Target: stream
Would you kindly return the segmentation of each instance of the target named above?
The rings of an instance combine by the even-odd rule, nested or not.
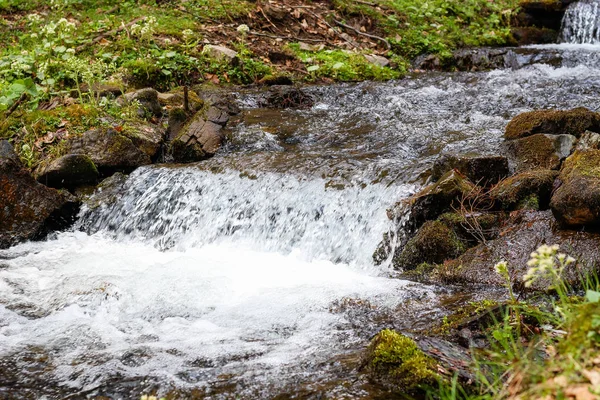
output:
[[[260,92],[239,92],[237,101],[244,112],[229,125],[231,140],[213,159],[188,166],[154,166],[139,168],[128,177],[123,194],[114,202],[83,210],[75,228],[40,242],[27,242],[0,252],[0,398],[37,399],[109,397],[138,399],[141,394],[195,389],[198,396],[216,399],[264,399],[309,389],[328,398],[369,398],[366,386],[339,383],[357,377],[355,356],[382,327],[414,332],[444,315],[446,300],[456,295],[451,288],[427,286],[397,279],[389,264],[374,266],[371,257],[384,232],[392,228],[385,209],[425,185],[432,162],[443,152],[490,154],[498,152],[505,125],[517,114],[534,109],[586,107],[597,111],[600,88],[600,47],[593,45],[561,44],[514,50],[519,67],[486,72],[418,73],[399,81],[306,87],[317,103],[309,110],[268,110],[259,108]],[[538,64],[536,57],[553,62]]]

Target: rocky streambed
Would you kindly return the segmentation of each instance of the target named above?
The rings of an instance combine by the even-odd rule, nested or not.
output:
[[[126,95],[122,101],[137,106],[144,123],[131,132],[116,126],[90,131],[72,141],[67,153],[33,171],[37,181],[24,169],[6,141],[0,147],[4,207],[0,261],[0,396],[11,398],[87,398],[97,396],[132,399],[148,392],[188,398],[370,398],[387,393],[389,388],[362,368],[362,352],[378,331],[388,327],[412,335],[429,353],[457,354],[443,368],[455,368],[466,349],[428,335],[441,318],[466,303],[505,296],[491,269],[501,258],[522,269],[529,253],[542,243],[559,243],[590,268],[598,256],[596,173],[600,119],[595,108],[600,86],[600,66],[594,46],[558,46],[519,50],[527,62],[490,71],[419,73],[400,81],[266,90],[244,89],[225,95],[200,87],[185,99],[182,93],[160,94],[150,89]],[[572,110],[564,112],[527,112],[545,109]],[[84,188],[107,178],[97,188]],[[552,64],[541,63],[551,53]]]

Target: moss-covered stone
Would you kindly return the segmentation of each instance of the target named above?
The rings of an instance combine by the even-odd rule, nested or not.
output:
[[[515,165],[515,170],[519,172],[524,171],[538,169],[553,169],[558,170],[563,160],[570,155],[577,140],[573,135],[558,135],[536,134],[524,138],[508,141],[505,145],[508,153]]]
[[[551,134],[565,134],[572,135],[578,138],[587,130],[596,131],[600,131],[600,114],[582,107],[570,110],[543,110],[527,112],[517,116],[508,124],[504,135],[506,139],[517,139],[533,135],[538,133]]]
[[[457,257],[466,250],[465,245],[459,238],[455,232],[442,222],[436,221],[427,221],[419,230],[415,236],[406,245],[400,254],[394,257],[394,267],[403,270],[412,270],[423,263],[443,263],[445,260]]]
[[[483,186],[493,185],[502,179],[510,175],[509,167],[507,158],[502,156],[476,156],[445,154],[436,159],[434,163],[431,174],[431,179],[435,181],[439,180],[442,176],[453,169],[457,170],[471,181]]]
[[[596,226],[600,225],[600,150],[593,150],[577,151],[565,161],[562,169],[558,178],[560,185],[552,197],[550,205],[554,215],[563,225],[585,225]]]
[[[479,212],[475,211],[467,214],[463,214],[455,212],[443,214],[437,219],[446,225],[454,231],[460,239],[473,245],[487,240],[495,239],[498,235],[502,224],[506,217],[506,214],[501,212]]]
[[[396,391],[407,393],[418,388],[435,384],[438,379],[438,375],[436,371],[437,362],[422,352],[413,340],[393,330],[384,329],[375,336],[367,350],[365,358],[366,369],[373,380],[391,388]]]
[[[547,209],[555,180],[558,175],[558,171],[546,170],[536,170],[517,174],[501,182],[490,191],[490,196],[500,208],[507,211],[519,209],[519,205],[525,200],[531,201],[531,196],[537,196],[538,209]]]
[[[83,154],[68,154],[48,163],[42,163],[36,170],[35,176],[38,181],[48,186],[58,188],[74,188],[81,185],[95,183],[98,178],[99,173],[91,158]]]

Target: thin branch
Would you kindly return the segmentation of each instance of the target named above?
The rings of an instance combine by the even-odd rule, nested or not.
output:
[[[305,39],[292,36],[279,36],[256,32],[255,31],[251,31],[247,33],[249,34],[259,36],[270,37],[268,38],[278,39],[293,40],[307,42],[321,42],[330,43],[326,40],[322,39]]]
[[[20,97],[7,111],[5,115],[5,118],[7,118],[17,109],[19,105],[25,101],[27,97],[27,93],[24,92]]]
[[[387,40],[383,38],[378,36],[365,33],[351,26],[345,24],[337,20],[333,21],[338,25],[347,29],[349,29],[362,36],[364,36],[369,38],[378,40],[382,42],[386,45],[386,46],[388,50],[392,49],[390,44]]]

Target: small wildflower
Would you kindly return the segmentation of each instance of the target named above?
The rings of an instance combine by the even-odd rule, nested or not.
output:
[[[237,30],[237,32],[243,35],[246,35],[250,30],[250,29],[246,24],[242,24],[238,26],[236,30]]]

